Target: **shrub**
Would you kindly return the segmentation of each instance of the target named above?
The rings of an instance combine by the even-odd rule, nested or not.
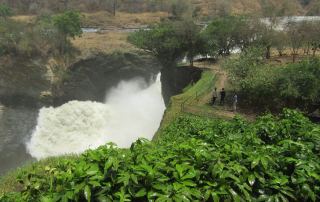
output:
[[[240,96],[241,104],[248,107],[264,110],[279,111],[284,107],[297,108],[307,112],[311,112],[320,107],[320,81],[319,77],[320,73],[320,58],[315,58],[307,59],[301,62],[292,64],[275,66],[273,65],[267,64],[263,61],[258,48],[247,52],[242,53],[239,58],[231,59],[224,64],[224,67],[230,72],[231,80],[239,92]]]
[[[184,116],[178,119],[167,127],[158,141],[153,143],[142,139],[133,144],[130,149],[118,149],[112,144],[88,151],[76,160],[63,160],[55,166],[46,166],[44,173],[34,172],[25,173],[18,177],[25,189],[20,193],[11,193],[1,197],[2,201],[167,201],[316,201],[320,200],[320,155],[320,126],[313,124],[300,113],[286,109],[280,117],[269,115],[261,117],[254,123],[249,123],[238,117],[232,121],[210,120],[189,116]]]

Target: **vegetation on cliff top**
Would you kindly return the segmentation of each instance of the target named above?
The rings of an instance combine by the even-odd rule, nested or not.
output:
[[[82,31],[81,28],[81,20],[79,12],[68,11],[58,15],[51,16],[49,15],[40,16],[31,24],[20,22],[4,17],[0,19],[0,55],[13,55],[33,57],[41,56],[46,57],[66,54],[66,48],[70,54],[71,47],[69,38],[73,38],[77,36],[81,36]],[[1,6],[0,10],[4,10],[5,6]]]

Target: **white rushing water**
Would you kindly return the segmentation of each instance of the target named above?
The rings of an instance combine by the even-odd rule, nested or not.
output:
[[[81,153],[88,149],[92,149],[110,142],[114,142],[120,147],[129,147],[136,140],[141,137],[151,139],[159,126],[165,109],[165,105],[162,97],[161,90],[160,76],[158,76],[156,82],[149,86],[141,79],[120,82],[118,86],[110,91],[106,97],[105,103],[72,101],[56,108],[51,107],[41,109],[39,114],[37,126],[34,131],[30,141],[27,144],[27,148],[30,154],[37,159],[74,153]]]

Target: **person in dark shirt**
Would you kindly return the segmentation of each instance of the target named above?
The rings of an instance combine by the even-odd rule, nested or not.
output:
[[[220,104],[223,105],[224,105],[225,101],[226,93],[224,88],[223,87],[220,93]]]

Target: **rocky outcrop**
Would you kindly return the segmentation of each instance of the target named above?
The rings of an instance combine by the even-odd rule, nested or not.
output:
[[[186,67],[179,67],[174,66],[170,67],[166,67],[161,70],[162,93],[166,105],[168,105],[172,96],[182,93],[183,89],[189,85],[190,83],[194,83],[198,81],[201,77],[202,70],[198,68]]]
[[[161,70],[162,76],[161,76],[163,96],[166,104],[169,103],[170,97],[181,93],[184,88],[191,83],[197,81],[201,76],[201,70],[196,68],[180,67],[167,67],[163,68],[157,60],[149,55],[136,53],[114,53],[109,55],[103,54],[95,54],[83,59],[78,60],[68,67],[61,61],[53,59],[27,59],[7,57],[0,59],[0,103],[9,106],[17,106],[40,107],[46,105],[53,105],[57,106],[72,100],[87,101],[94,101],[103,102],[107,93],[111,88],[116,86],[120,81],[127,80],[137,77],[143,77],[147,82],[151,81]]]
[[[4,56],[0,58],[0,103],[11,106],[29,106],[34,107],[38,106],[41,101],[41,95],[45,92],[50,91],[51,85],[51,79],[48,73],[46,65],[47,61],[40,58],[35,59],[14,57],[10,56]]]
[[[77,62],[72,65],[67,72],[64,80],[63,81],[58,94],[54,101],[55,105],[60,105],[71,100],[88,101],[86,100],[103,102],[105,98],[107,91],[118,84],[121,80],[128,80],[137,77],[141,77],[148,81],[160,71],[161,67],[159,63],[153,58],[147,55],[141,54],[140,55],[132,53],[116,53],[108,55],[102,54],[95,55]]]

